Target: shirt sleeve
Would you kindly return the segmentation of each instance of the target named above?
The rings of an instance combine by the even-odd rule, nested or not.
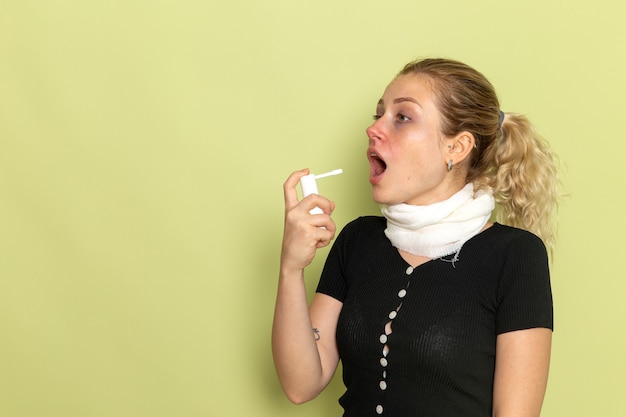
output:
[[[348,288],[346,268],[346,259],[350,239],[349,236],[353,228],[354,221],[345,227],[340,233],[333,244],[327,258],[317,287],[316,292],[328,295],[344,303]]]
[[[498,310],[496,322],[496,334],[532,328],[546,328],[553,329],[553,303],[547,253],[543,243],[536,235],[526,232],[512,241],[507,251],[498,289]]]

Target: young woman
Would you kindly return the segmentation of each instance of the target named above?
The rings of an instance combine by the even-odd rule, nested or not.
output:
[[[523,115],[502,113],[492,85],[479,72],[460,62],[443,59],[429,59],[408,63],[387,87],[377,106],[373,124],[367,129],[372,197],[381,204],[383,217],[361,217],[348,224],[339,235],[328,256],[313,302],[308,306],[302,273],[320,247],[330,244],[337,230],[331,216],[335,204],[318,194],[298,200],[295,185],[308,170],[294,172],[284,184],[286,215],[272,339],[274,360],[281,385],[290,400],[298,404],[315,398],[329,383],[341,359],[346,392],[339,400],[345,411],[344,416],[451,417],[539,417],[547,382],[553,322],[552,300],[546,247],[554,245],[550,216],[556,204],[556,169],[553,154]],[[325,213],[311,216],[308,210],[318,206]]]

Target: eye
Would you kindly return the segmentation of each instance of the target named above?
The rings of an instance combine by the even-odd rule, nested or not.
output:
[[[382,116],[383,115],[376,114],[372,116],[373,120],[377,120],[381,118]]]
[[[409,117],[403,114],[399,113],[396,117],[397,120],[401,122],[406,122],[412,120]]]

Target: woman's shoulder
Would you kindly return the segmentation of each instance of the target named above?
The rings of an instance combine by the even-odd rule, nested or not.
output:
[[[338,236],[338,242],[343,242],[349,245],[353,245],[357,242],[363,242],[375,240],[378,240],[381,236],[384,237],[384,231],[386,227],[386,219],[381,216],[361,216],[350,221],[344,226]]]
[[[543,241],[536,235],[526,230],[502,224],[496,222],[482,233],[476,236],[484,244],[493,247],[511,248],[511,247],[527,249],[533,248],[542,252],[546,251]]]
[[[349,233],[376,232],[386,229],[386,219],[381,216],[376,216],[370,215],[368,216],[361,216],[354,219],[345,225],[343,229],[344,232]]]
[[[489,228],[485,230],[490,232],[501,238],[513,239],[523,239],[536,240],[540,238],[531,232],[523,229],[507,225],[500,223],[496,222]]]

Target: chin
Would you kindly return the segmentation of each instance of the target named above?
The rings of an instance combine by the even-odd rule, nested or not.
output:
[[[392,205],[397,204],[399,203],[393,201],[392,199],[387,196],[383,195],[382,193],[378,192],[373,188],[372,191],[372,198],[377,204]]]

